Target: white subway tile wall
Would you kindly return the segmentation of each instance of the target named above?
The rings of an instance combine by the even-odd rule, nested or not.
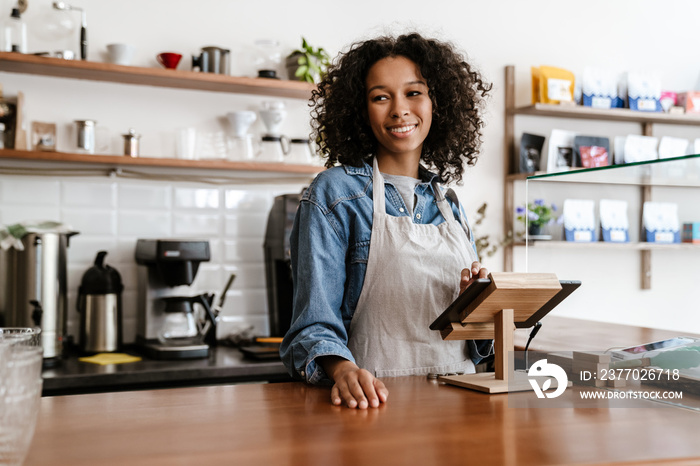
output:
[[[23,206],[30,206],[34,205],[45,206],[59,206],[60,182],[49,179],[43,178],[36,179],[32,182],[25,184],[21,178],[7,180],[0,185],[0,191],[2,191],[2,198],[5,203]]]
[[[93,263],[98,251],[108,250],[105,262],[120,272],[125,287],[122,297],[124,342],[129,343],[135,341],[138,279],[134,250],[138,238],[187,238],[206,239],[210,241],[211,261],[201,264],[191,293],[214,292],[217,300],[230,274],[235,273],[237,277],[227,294],[217,338],[224,338],[232,333],[252,328],[256,334],[265,335],[269,332],[263,246],[267,218],[276,195],[301,192],[303,184],[265,182],[255,185],[212,186],[202,183],[98,177],[72,177],[0,175],[0,223],[7,225],[25,221],[52,220],[67,224],[80,233],[70,238],[68,253],[68,333],[78,340],[80,320],[76,308],[77,291],[84,273]]]
[[[61,184],[62,205],[65,207],[86,206],[90,207],[96,205],[108,207],[112,208],[116,207],[117,191],[117,184],[113,182],[97,183],[79,183],[68,181]]]
[[[70,225],[74,229],[82,234],[92,236],[115,236],[117,231],[116,224],[116,212],[113,210],[105,210],[90,207],[81,209],[74,208],[68,209],[61,209],[61,221]]]

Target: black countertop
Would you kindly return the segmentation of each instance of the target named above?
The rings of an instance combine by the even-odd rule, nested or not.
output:
[[[148,359],[132,348],[127,348],[123,352],[143,357],[141,361],[130,363],[103,365],[78,361],[81,355],[69,352],[55,367],[48,367],[43,370],[43,396],[48,396],[174,387],[251,382],[268,382],[287,381],[292,380],[280,360],[258,361],[246,358],[238,349],[225,346],[219,346],[211,349],[207,358],[180,360],[160,360]]]

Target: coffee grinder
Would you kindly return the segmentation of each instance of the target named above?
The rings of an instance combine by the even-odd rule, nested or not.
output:
[[[283,337],[290,328],[292,316],[293,298],[293,288],[290,253],[290,236],[296,212],[301,198],[301,194],[284,194],[276,197],[268,218],[264,243],[265,270],[270,328],[270,336]]]
[[[134,256],[138,266],[138,286],[137,343],[147,356],[156,359],[178,359],[201,358],[208,356],[210,346],[216,345],[216,317],[212,308],[214,294],[204,294],[192,296],[190,286],[193,282],[201,262],[210,260],[210,248],[207,240],[138,239]],[[203,318],[198,318],[197,305],[204,314]]]

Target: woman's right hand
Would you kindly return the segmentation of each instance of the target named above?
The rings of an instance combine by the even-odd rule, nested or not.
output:
[[[365,409],[369,407],[377,407],[388,399],[388,391],[382,382],[365,369],[360,369],[357,365],[346,359],[334,356],[327,356],[318,359],[326,372],[335,382],[331,391],[331,402],[335,405],[340,405],[344,403],[350,408]]]

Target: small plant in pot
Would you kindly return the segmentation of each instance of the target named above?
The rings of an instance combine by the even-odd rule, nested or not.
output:
[[[557,218],[556,213],[557,209],[556,204],[546,205],[543,199],[535,199],[533,203],[528,203],[526,208],[520,206],[516,208],[517,219],[527,226],[528,230],[528,235],[533,236],[537,236],[542,234],[542,227],[548,224],[556,222]]]
[[[309,45],[304,37],[302,37],[302,46],[289,54],[286,59],[286,66],[289,78],[292,79],[314,83],[321,78],[326,71],[327,67],[332,63],[329,54],[321,47],[315,48]]]

